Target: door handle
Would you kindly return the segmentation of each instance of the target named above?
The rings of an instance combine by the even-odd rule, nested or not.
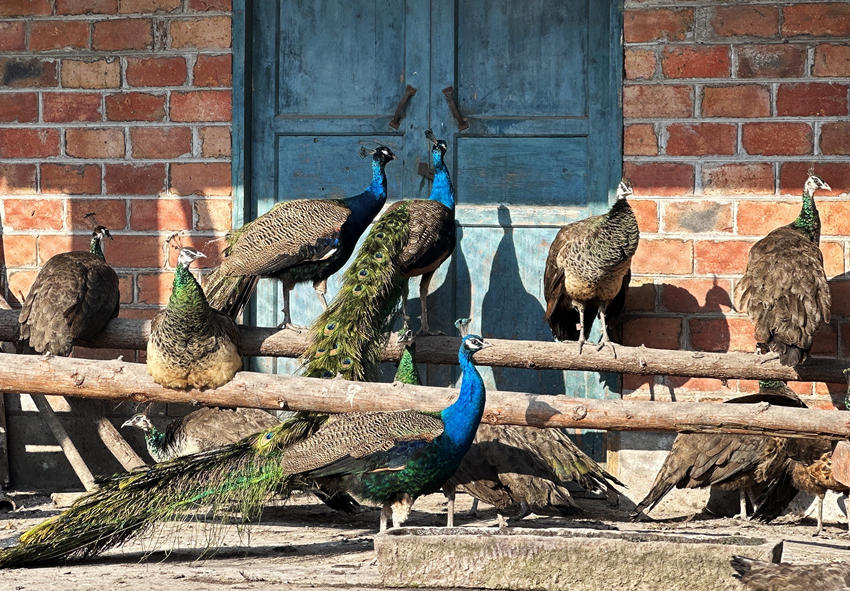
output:
[[[389,123],[389,126],[394,129],[399,129],[401,120],[404,116],[406,106],[412,96],[416,95],[417,89],[408,84],[405,89],[404,93],[399,102],[396,108],[393,116]]]
[[[441,90],[445,96],[450,110],[457,123],[458,130],[461,131],[469,127],[468,120],[464,119],[457,105],[453,85]]]

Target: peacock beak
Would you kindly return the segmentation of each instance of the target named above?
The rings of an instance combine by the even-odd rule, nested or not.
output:
[[[832,190],[830,186],[825,182],[823,182],[822,185],[821,189],[827,190],[830,191]]]

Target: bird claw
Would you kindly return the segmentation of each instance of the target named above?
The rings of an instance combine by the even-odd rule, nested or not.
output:
[[[307,330],[308,326],[298,325],[294,324],[290,322],[283,322],[277,325],[278,330],[293,330],[299,332],[304,331],[302,330]]]
[[[610,347],[614,359],[618,359],[614,345],[609,341],[601,341],[597,344],[596,351],[599,352],[606,347],[606,345]]]

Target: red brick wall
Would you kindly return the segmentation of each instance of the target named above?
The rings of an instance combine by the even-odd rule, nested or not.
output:
[[[183,244],[202,245],[230,228],[231,0],[5,0],[0,3],[0,213],[2,217],[2,260],[8,282],[3,292],[13,302],[27,293],[38,268],[52,255],[73,248],[86,248],[90,231],[81,216],[95,210],[101,222],[112,230],[115,240],[106,245],[106,255],[121,277],[122,317],[147,317],[168,297],[175,256],[162,246],[172,231],[189,230]]]
[[[850,282],[844,281],[850,238],[850,205],[846,200],[850,182],[850,126],[847,122],[850,67],[850,2],[789,3],[705,2],[644,1],[626,1],[624,19],[625,63],[623,95],[624,124],[624,170],[634,183],[642,240],[633,264],[634,277],[625,336],[629,344],[712,351],[753,351],[754,341],[748,317],[734,309],[735,291],[752,243],[776,226],[791,222],[799,212],[801,188],[810,164],[835,191],[817,198],[823,224],[822,247],[827,274],[833,287],[833,322],[816,340],[815,353],[850,355]],[[626,375],[625,385],[635,398],[649,396],[650,384],[656,395],[708,399],[757,388],[754,382],[656,377],[654,381]],[[802,394],[813,395],[815,405],[832,406],[829,394],[841,401],[846,385],[800,383],[792,386]]]

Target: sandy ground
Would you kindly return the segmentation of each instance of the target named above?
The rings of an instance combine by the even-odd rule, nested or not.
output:
[[[150,537],[88,561],[56,567],[0,571],[0,591],[140,589],[166,591],[237,589],[254,590],[303,590],[382,589],[374,559],[372,538],[378,527],[378,509],[369,508],[354,516],[339,515],[305,496],[265,511],[262,524],[251,527],[240,535],[234,526],[224,526],[221,547],[213,556],[202,556],[208,534],[215,524],[168,524],[157,537]],[[767,525],[726,519],[664,515],[662,505],[653,514],[659,521],[636,523],[628,521],[625,514],[595,501],[584,501],[589,513],[579,520],[531,516],[516,524],[525,528],[577,526],[611,529],[741,534],[785,539],[783,561],[793,562],[850,561],[850,539],[841,524],[827,524],[824,535],[813,539],[814,521],[810,519],[782,518],[779,523]],[[12,513],[0,514],[0,546],[10,546],[21,532],[58,511],[45,496],[20,493],[13,495],[20,508]],[[445,524],[445,501],[440,494],[419,499],[407,525],[438,526]],[[455,523],[464,526],[496,526],[496,514],[492,508],[483,507],[476,518],[466,514],[472,499],[460,494],[457,505],[461,513]]]

